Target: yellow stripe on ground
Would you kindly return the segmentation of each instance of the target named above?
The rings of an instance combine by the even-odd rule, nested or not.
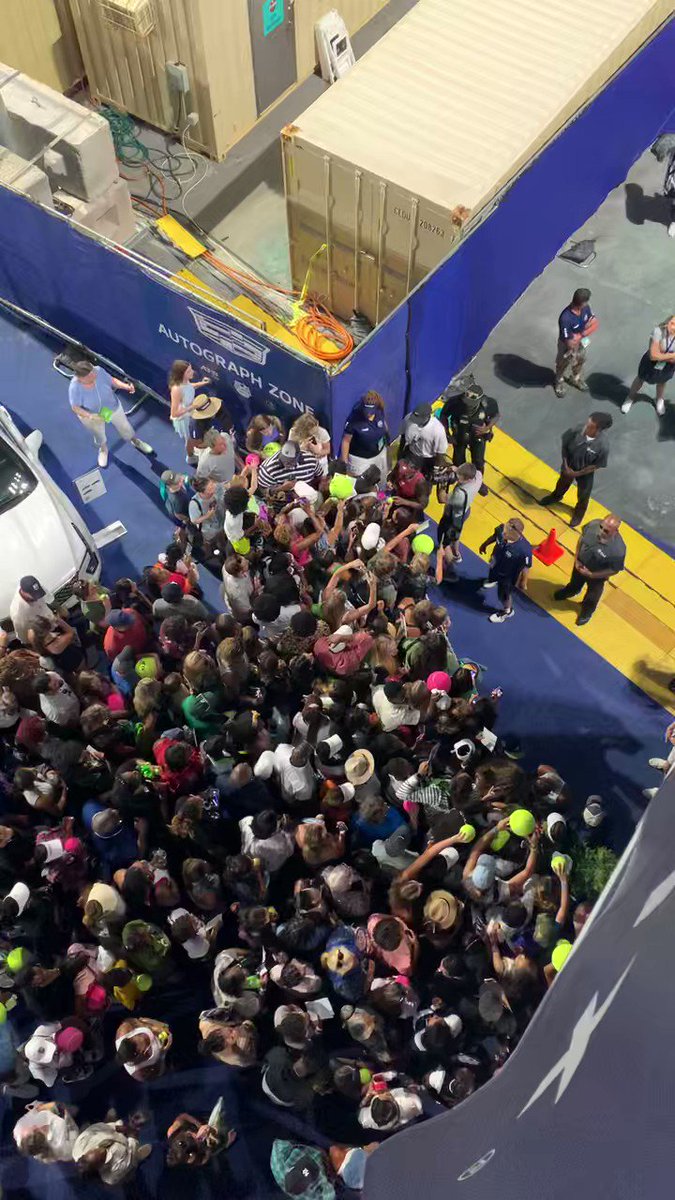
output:
[[[476,553],[483,541],[492,535],[495,525],[517,514],[525,522],[525,536],[536,547],[554,527],[559,542],[566,552],[553,567],[547,567],[534,558],[527,591],[530,598],[658,703],[675,714],[675,698],[666,685],[675,675],[675,561],[635,530],[622,523],[621,532],[627,548],[626,569],[608,582],[596,614],[588,624],[577,628],[578,599],[556,603],[552,593],[569,579],[579,534],[561,518],[569,518],[577,494],[574,485],[563,503],[543,509],[536,500],[553,489],[558,474],[503,432],[497,429],[490,445],[485,480],[490,490],[489,495],[475,499],[461,542]],[[608,510],[592,499],[586,520],[604,517]],[[434,495],[427,512],[435,520],[439,520],[442,509]]]

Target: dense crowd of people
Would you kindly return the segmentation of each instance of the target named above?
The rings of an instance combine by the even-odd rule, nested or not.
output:
[[[590,913],[590,903],[570,887],[570,838],[600,838],[604,812],[598,796],[576,804],[557,768],[543,763],[527,772],[498,726],[500,690],[483,687],[484,667],[453,642],[449,612],[432,601],[434,541],[422,526],[431,487],[481,486],[480,469],[464,462],[467,440],[496,419],[482,407],[453,468],[446,453],[453,426],[418,408],[407,423],[398,463],[389,470],[382,400],[371,392],[354,407],[337,460],[330,459],[330,439],[313,416],[304,413],[287,433],[276,418],[255,417],[241,446],[224,411],[207,430],[187,420],[196,395],[181,362],[172,371],[172,412],[195,476],[165,471],[160,489],[176,533],[138,579],[78,587],[78,606],[63,613],[50,605],[37,575],[21,578],[0,647],[3,813],[0,825],[1,1047],[3,1093],[15,1107],[14,1139],[20,1152],[46,1164],[71,1164],[109,1184],[125,1183],[150,1153],[164,1154],[170,1166],[202,1167],[237,1137],[221,1101],[212,1112],[180,1112],[180,1095],[163,1145],[144,1144],[142,1113],[88,1123],[86,1102],[75,1111],[51,1089],[85,1080],[115,1060],[140,1088],[175,1067],[170,995],[211,993],[206,1006],[194,1002],[194,1036],[202,1054],[224,1065],[279,1109],[294,1110],[320,1130],[321,1099],[329,1096],[351,1122],[352,1140],[329,1149],[277,1138],[269,1166],[286,1195],[331,1198],[336,1187],[361,1188],[367,1157],[384,1137],[432,1112],[459,1104],[506,1062]],[[222,577],[222,612],[213,615],[202,599],[200,570]],[[458,535],[442,542],[458,562],[461,526],[448,508]]]

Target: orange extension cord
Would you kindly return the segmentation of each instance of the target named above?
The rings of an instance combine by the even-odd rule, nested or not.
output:
[[[316,298],[307,301],[305,313],[292,327],[294,333],[311,356],[326,363],[337,363],[346,358],[354,348],[354,340],[348,329]],[[298,291],[285,289],[278,285],[265,283],[258,277],[228,266],[208,249],[203,256],[212,267],[244,289],[253,290],[264,300],[264,290],[271,291],[288,298],[299,300],[301,295]],[[163,194],[162,212],[165,216],[168,211],[161,175],[144,163],[144,170],[158,178]],[[134,196],[132,201],[147,212],[157,215],[152,205]],[[323,338],[335,343],[335,348],[330,350],[321,344]]]

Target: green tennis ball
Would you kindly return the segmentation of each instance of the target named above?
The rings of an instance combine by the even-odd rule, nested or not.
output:
[[[572,860],[570,856],[563,853],[556,853],[552,856],[551,865],[554,870],[560,869],[565,870],[568,874],[572,866]]]
[[[22,947],[16,947],[9,952],[6,958],[6,968],[13,974],[18,973],[25,964],[27,951]]]
[[[236,553],[245,556],[250,552],[251,546],[250,540],[246,537],[244,537],[232,543],[233,549]]]
[[[572,944],[567,940],[562,940],[558,941],[552,952],[551,959],[552,964],[557,973],[560,971],[564,965],[572,950]]]
[[[0,1024],[6,1023],[7,1019],[7,1010],[4,1004],[0,1003]]]
[[[249,499],[247,506],[247,511],[258,515],[260,508],[260,504],[257,499],[253,495]]]
[[[532,813],[524,809],[517,809],[510,815],[509,824],[511,831],[517,836],[522,838],[530,836],[534,831],[536,822]]]
[[[111,420],[113,415],[113,411],[107,407],[102,407],[99,412],[99,416],[108,424]]]
[[[355,484],[353,477],[342,474],[335,474],[330,481],[329,490],[330,496],[339,500],[345,500],[350,498],[354,493]]]
[[[509,840],[510,835],[508,830],[498,830],[493,837],[491,844],[491,851],[498,852],[506,845]]]
[[[278,442],[270,442],[263,448],[262,453],[262,457],[268,458],[272,456],[278,452],[281,448],[281,444]]]
[[[153,981],[151,976],[145,973],[142,973],[135,976],[134,981],[137,988],[141,993],[147,993],[152,987]]]
[[[459,832],[468,840],[473,841],[476,836],[476,830],[474,826],[470,823],[466,823],[461,826]]]
[[[364,1086],[370,1083],[372,1079],[372,1073],[366,1068],[359,1068],[359,1075],[360,1081]]]
[[[414,553],[420,553],[429,555],[433,553],[435,545],[432,537],[427,534],[419,534],[412,539],[412,549]]]
[[[157,676],[158,666],[154,657],[150,656],[145,656],[137,660],[135,667],[136,672],[141,679],[155,679]]]

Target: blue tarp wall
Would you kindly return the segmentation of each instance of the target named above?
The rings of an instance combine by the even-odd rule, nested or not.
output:
[[[173,358],[185,357],[218,373],[215,388],[242,426],[254,412],[273,411],[288,422],[309,406],[332,430],[338,445],[346,415],[357,398],[370,387],[381,391],[387,401],[391,433],[395,435],[405,410],[434,398],[477,351],[496,324],[569,236],[625,177],[632,163],[663,129],[672,128],[675,103],[675,21],[671,21],[510,187],[487,219],[459,247],[359,348],[345,366],[332,375],[229,315],[211,309],[168,286],[129,257],[76,230],[63,219],[0,187],[0,297],[38,316],[161,394],[166,394],[166,373]]]
[[[330,422],[330,379],[322,367],[296,355],[254,329],[179,292],[147,272],[125,253],[115,251],[24,197],[0,187],[0,297],[26,310],[113,363],[161,395],[167,395],[167,372],[173,359],[185,358],[218,374],[213,393],[219,394],[239,424],[245,426],[252,415],[262,411],[274,412],[288,425],[308,406],[324,421]]]

